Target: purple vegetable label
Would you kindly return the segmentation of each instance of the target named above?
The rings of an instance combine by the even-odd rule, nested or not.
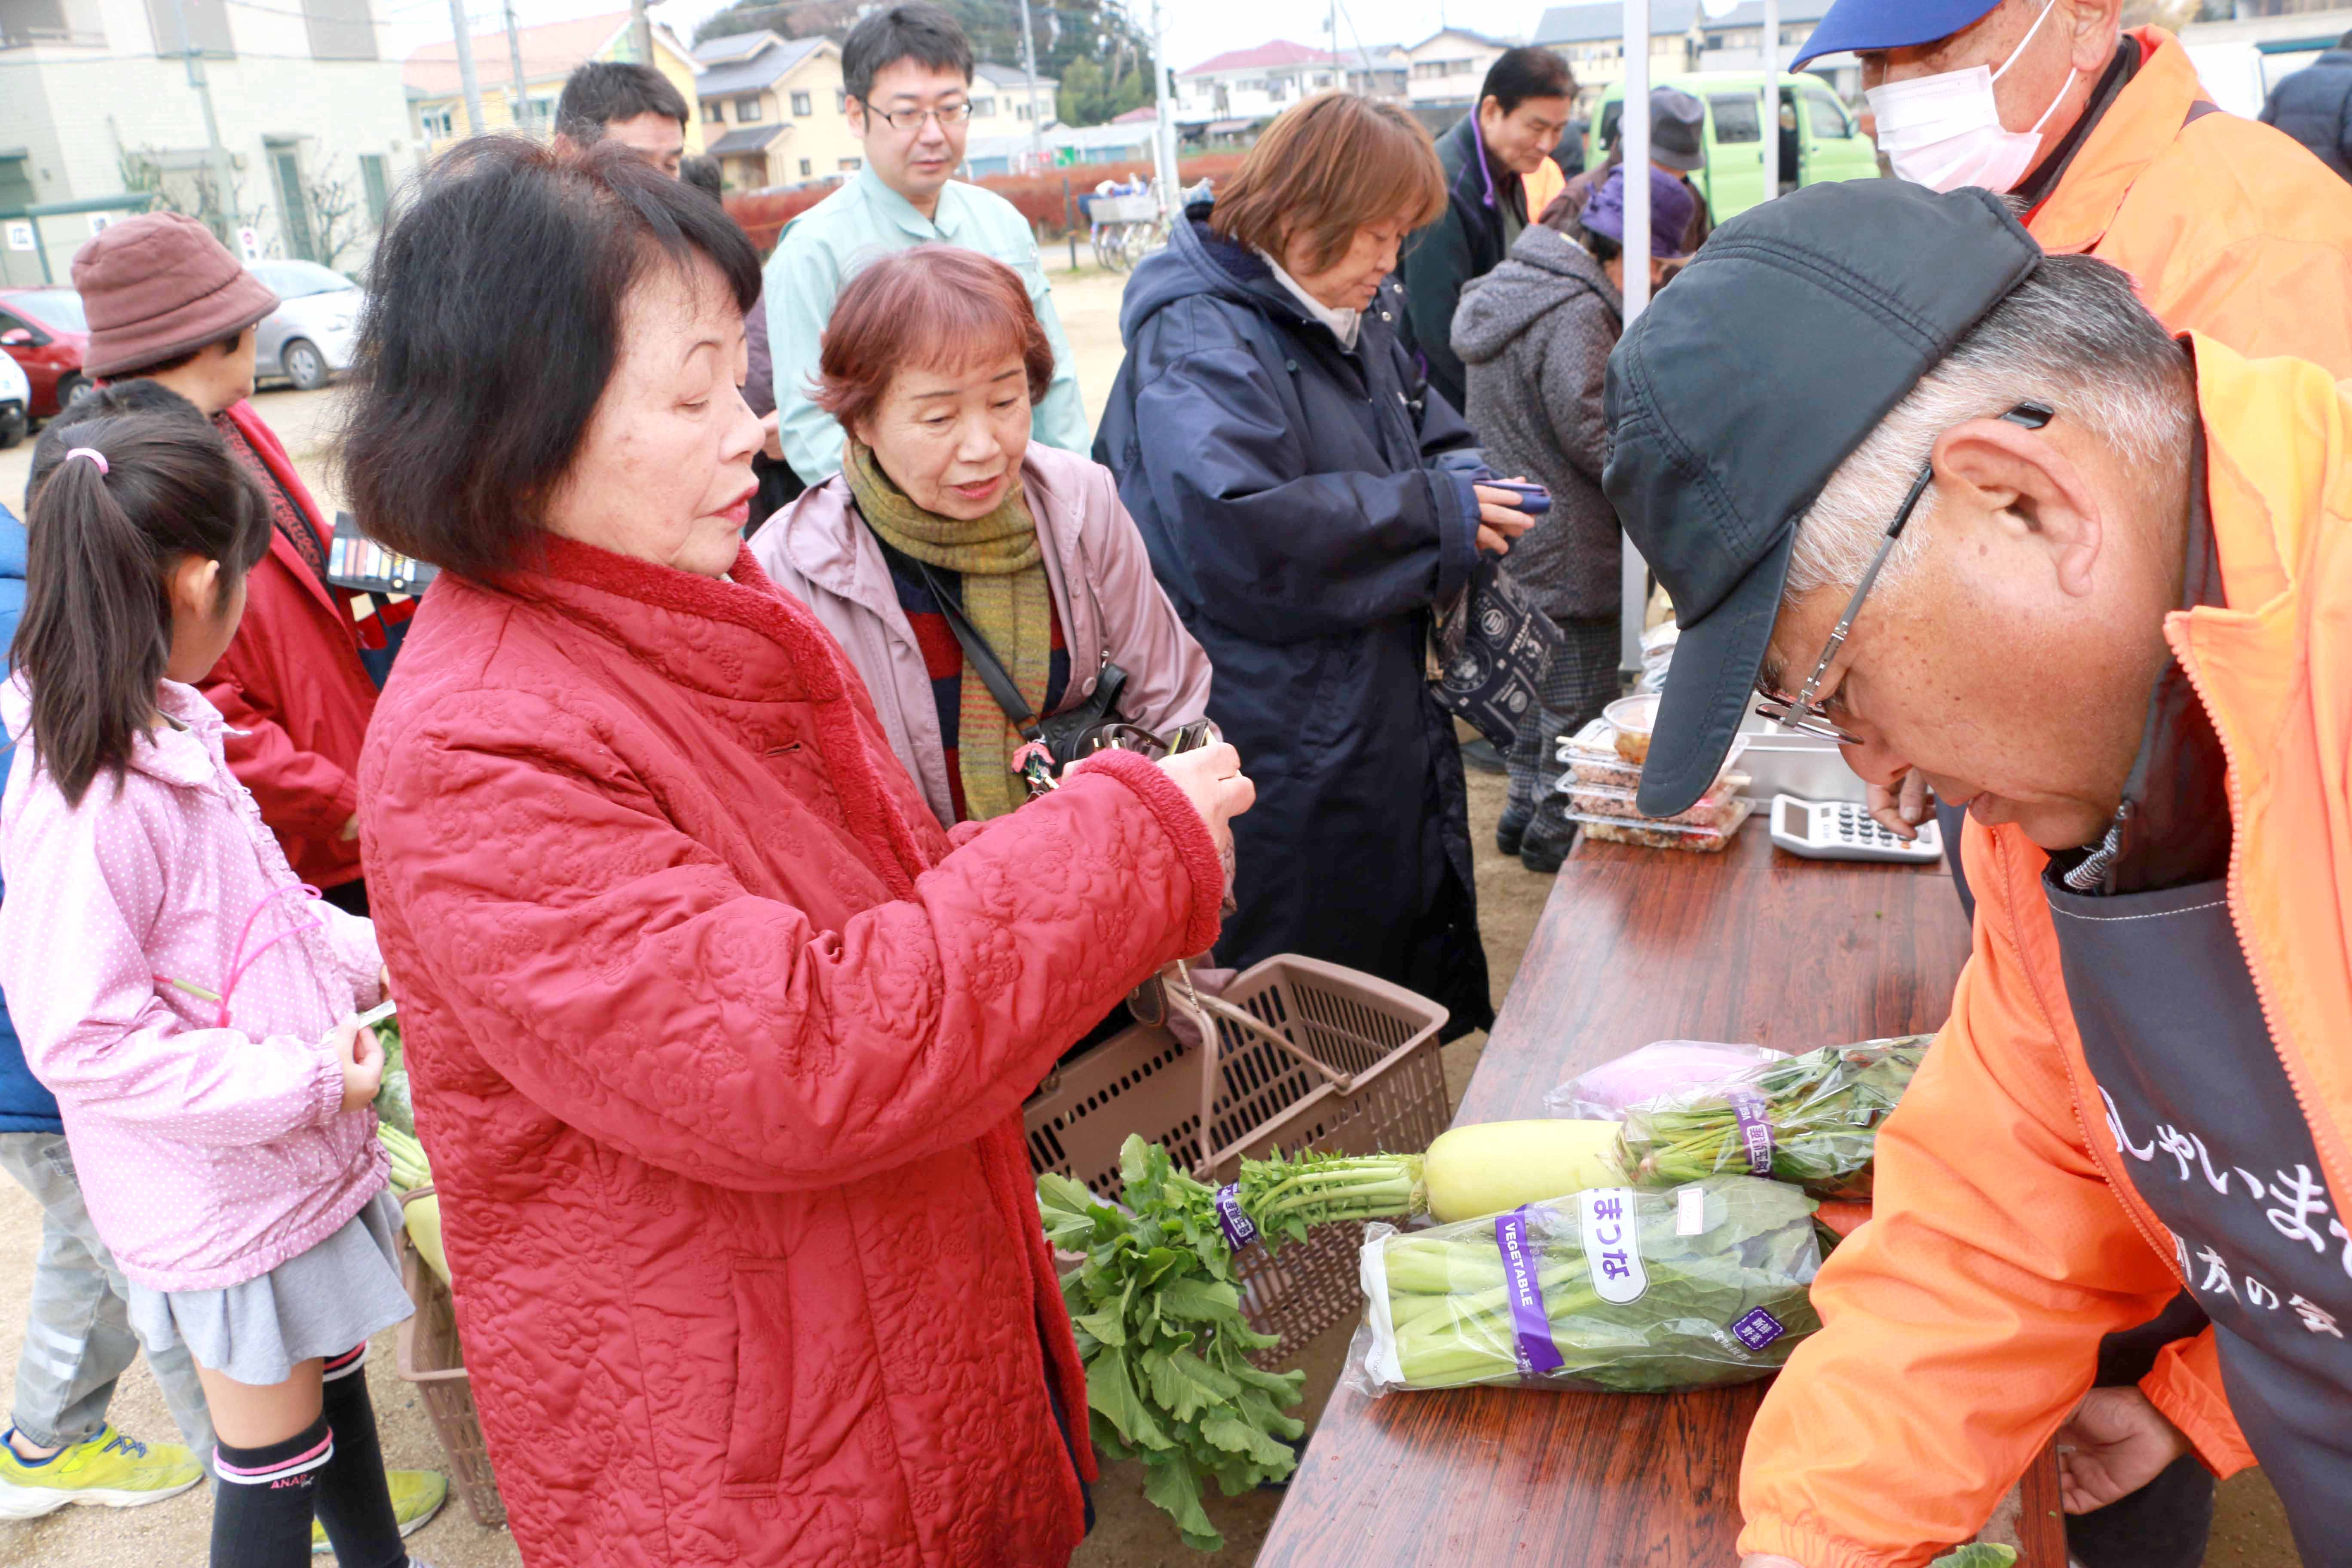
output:
[[[1257,1229],[1244,1209],[1238,1196],[1237,1184],[1229,1184],[1217,1190],[1214,1201],[1217,1215],[1231,1251],[1238,1253],[1256,1242],[1258,1235]]]
[[[1748,1311],[1730,1325],[1730,1331],[1740,1343],[1750,1351],[1761,1352],[1786,1333],[1785,1326],[1767,1310],[1760,1307]]]
[[[1528,1235],[1526,1207],[1496,1216],[1496,1235],[1506,1275],[1506,1285],[1515,1331],[1517,1359],[1522,1377],[1533,1377],[1558,1370],[1564,1362],[1554,1342],[1540,1289],[1538,1265]]]
[[[1629,1188],[1604,1188],[1586,1191],[1578,1196],[1584,1248],[1593,1290],[1605,1302],[1621,1306],[1638,1300],[1646,1292],[1646,1272],[1638,1250],[1638,1232],[1634,1193]]]
[[[1772,1167],[1773,1147],[1772,1131],[1763,1099],[1750,1091],[1734,1089],[1726,1096],[1737,1117],[1751,1174],[1769,1175]]]

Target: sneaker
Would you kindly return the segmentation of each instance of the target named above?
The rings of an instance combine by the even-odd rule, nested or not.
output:
[[[1544,875],[1557,874],[1561,868],[1573,839],[1571,835],[1565,837],[1524,840],[1519,854],[1521,864],[1529,871]]]
[[[204,1469],[188,1448],[176,1444],[146,1444],[123,1435],[110,1424],[100,1434],[39,1462],[26,1462],[0,1436],[0,1519],[31,1519],[72,1503],[119,1508],[142,1506],[178,1495],[204,1479]]]
[[[448,1497],[447,1478],[438,1471],[386,1468],[386,1479],[400,1534],[404,1538],[429,1522]],[[332,1552],[322,1524],[314,1520],[310,1545],[314,1556]],[[413,1556],[409,1561],[410,1568],[429,1568]]]
[[[1526,832],[1533,819],[1533,809],[1507,807],[1498,820],[1496,837],[1496,847],[1505,857],[1516,857],[1520,854]]]

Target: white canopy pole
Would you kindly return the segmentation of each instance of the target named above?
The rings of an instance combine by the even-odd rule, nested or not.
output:
[[[1780,192],[1780,60],[1779,0],[1763,0],[1761,59],[1763,64],[1764,82],[1762,167],[1763,173],[1762,200],[1774,199]]]
[[[1624,0],[1624,71],[1620,128],[1624,175],[1623,319],[1628,330],[1649,301],[1650,289],[1651,229],[1650,0]],[[1621,672],[1638,672],[1642,665],[1640,642],[1647,600],[1646,566],[1629,536],[1622,544],[1622,589]]]

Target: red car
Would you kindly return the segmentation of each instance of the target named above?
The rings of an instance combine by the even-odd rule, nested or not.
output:
[[[81,300],[75,290],[59,287],[0,289],[0,347],[20,364],[30,384],[30,416],[37,420],[56,416],[90,384],[82,370],[89,334]]]

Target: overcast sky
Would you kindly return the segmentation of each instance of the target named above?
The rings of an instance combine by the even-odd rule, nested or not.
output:
[[[1162,0],[1168,58],[1173,68],[1183,69],[1218,53],[1281,37],[1316,47],[1326,45],[1331,6],[1327,0]],[[1348,0],[1338,6],[1341,48],[1418,41],[1448,24],[1518,38],[1531,32],[1544,7],[1540,0]],[[384,0],[377,6],[386,53],[400,58],[425,43],[447,40],[453,33],[446,0]],[[513,0],[519,24],[525,26],[618,10],[613,0]],[[728,0],[665,0],[650,6],[653,17],[688,38],[698,21],[724,6]],[[496,0],[466,0],[477,34],[502,27],[505,10]],[[1127,0],[1139,25],[1149,26],[1150,0]],[[504,80],[489,61],[478,61],[486,86]]]

